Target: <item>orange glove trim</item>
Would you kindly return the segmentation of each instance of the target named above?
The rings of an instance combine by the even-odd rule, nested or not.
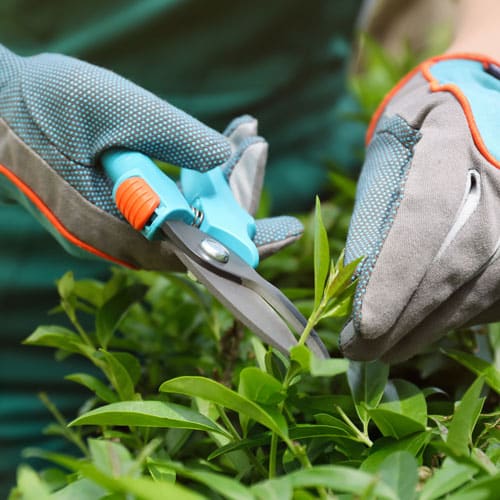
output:
[[[4,175],[11,182],[27,196],[28,198],[49,221],[64,238],[74,245],[82,249],[99,257],[121,265],[127,267],[132,268],[132,266],[126,262],[113,257],[90,245],[81,240],[69,231],[38,195],[26,184],[8,169],[4,165],[0,164],[0,174]]]
[[[435,80],[430,71],[430,67],[437,62],[444,60],[455,59],[464,59],[475,60],[481,62],[485,65],[492,63],[500,66],[500,64],[492,59],[484,55],[463,53],[464,54],[445,54],[431,58],[421,63],[398,82],[384,98],[371,119],[366,135],[365,143],[368,145],[372,137],[378,121],[383,113],[389,102],[395,95],[416,73],[421,72],[424,77],[429,83],[429,87],[432,92],[445,91],[451,92],[456,98],[460,104],[466,117],[475,145],[488,162],[500,169],[500,162],[490,154],[482,139],[474,119],[470,105],[467,99],[460,89],[455,84],[440,84]]]

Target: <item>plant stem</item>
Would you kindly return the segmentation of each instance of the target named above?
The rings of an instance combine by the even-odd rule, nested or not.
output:
[[[270,480],[276,476],[276,463],[278,443],[278,438],[277,434],[273,432],[271,438],[271,442],[269,458],[269,472],[268,476]]]
[[[290,440],[288,437],[282,439],[296,459],[298,459],[303,468],[312,468],[312,465],[303,446]],[[269,472],[269,478],[274,477],[276,465],[277,441],[278,437],[274,432],[272,435],[270,455]],[[282,390],[286,393],[292,380],[296,374],[292,373],[291,366],[289,366],[282,384]],[[316,489],[320,498],[326,500],[328,497],[326,490],[322,487],[317,487]],[[279,412],[282,414],[285,408],[285,401],[282,401],[278,406]],[[311,322],[309,334],[315,324]],[[302,334],[301,339],[304,338],[304,343],[307,337]],[[273,449],[273,439],[277,440],[276,441]],[[307,324],[304,331],[307,332]],[[309,319],[308,324],[309,326],[310,321]]]
[[[239,433],[230,420],[222,406],[216,405],[217,410],[224,424],[234,440],[239,441],[242,439]],[[253,453],[248,449],[243,450],[247,456],[262,476],[263,477],[267,477],[267,472],[262,464]]]
[[[360,442],[364,443],[369,447],[373,447],[373,443],[369,437],[367,433],[361,432],[357,427],[345,413],[340,406],[335,406],[338,412],[346,423],[354,432],[358,438]]]
[[[128,474],[132,474],[132,472],[136,470],[140,470],[143,464],[154,452],[164,441],[160,438],[154,438],[145,445],[140,451],[135,460],[134,465],[131,470],[126,471]]]
[[[92,341],[83,328],[80,324],[77,317],[74,309],[67,302],[63,300],[61,304],[68,317],[75,328],[81,337],[84,342],[89,346],[95,349],[95,347]]]
[[[62,427],[65,437],[82,451],[85,457],[89,457],[89,453],[87,449],[80,436],[75,432],[69,428],[66,421],[63,416],[54,404],[50,400],[45,392],[40,392],[38,396],[42,402],[54,417],[61,427]]]
[[[315,307],[308,319],[307,323],[298,341],[298,345],[305,345],[306,342],[311,332],[316,325],[320,321],[322,316],[325,309],[328,305],[329,298],[325,292],[329,285],[336,275],[336,273],[330,272],[327,283],[323,292],[322,298],[316,309]]]
[[[318,321],[318,318],[319,306],[317,310],[314,311],[308,319],[307,323],[299,339],[298,344],[299,345],[305,345],[306,342],[311,332]]]
[[[228,417],[223,407],[219,405],[216,405],[217,410],[224,424],[231,435],[235,440],[241,440],[241,437],[236,429]]]

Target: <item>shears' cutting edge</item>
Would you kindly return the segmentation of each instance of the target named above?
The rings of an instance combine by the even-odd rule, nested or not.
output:
[[[282,292],[264,279],[252,268],[245,263],[238,255],[222,246],[213,250],[219,254],[211,253],[209,243],[214,242],[217,246],[217,242],[201,231],[180,221],[170,220],[162,224],[162,230],[172,243],[173,249],[177,256],[196,277],[202,283],[225,305],[251,329],[267,342],[286,354],[298,342],[288,325],[299,335],[307,324],[305,318]],[[329,358],[328,351],[314,330],[306,343],[317,357]]]

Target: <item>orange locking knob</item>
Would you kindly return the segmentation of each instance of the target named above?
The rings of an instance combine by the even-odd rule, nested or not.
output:
[[[120,211],[133,227],[137,230],[142,230],[155,211],[160,203],[160,198],[147,183],[142,177],[130,177],[121,183],[116,192],[115,197],[117,205]]]

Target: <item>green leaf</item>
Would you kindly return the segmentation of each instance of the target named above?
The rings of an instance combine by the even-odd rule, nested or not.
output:
[[[133,384],[137,384],[140,378],[142,369],[139,360],[133,355],[127,352],[118,352],[114,351],[113,354],[114,358],[124,367],[131,379]]]
[[[493,365],[497,372],[500,371],[500,323],[496,323],[488,325],[488,335],[493,355],[494,364]]]
[[[349,367],[347,374],[347,378],[351,394],[356,406],[356,410],[361,421],[367,423],[369,419],[366,408],[375,408],[381,400],[387,382],[389,371],[389,365],[379,361],[367,362],[359,362],[351,361]]]
[[[445,354],[458,362],[470,370],[478,376],[482,376],[487,384],[498,394],[500,394],[500,371],[496,369],[495,365],[470,354],[455,350],[451,350],[449,351],[445,351]]]
[[[90,411],[72,421],[69,425],[107,425],[168,428],[180,428],[227,434],[223,429],[214,422],[193,409],[172,403],[157,401],[123,401],[100,407]]]
[[[315,377],[332,377],[347,372],[349,367],[349,360],[341,358],[321,359],[314,357],[311,361],[311,374]]]
[[[50,500],[89,500],[105,498],[108,500],[113,500],[106,494],[106,490],[97,484],[85,478],[81,478],[68,484],[64,487],[58,490],[50,496]]]
[[[23,500],[49,500],[50,498],[48,487],[44,484],[36,472],[26,465],[22,465],[18,468],[17,477],[18,488]]]
[[[477,464],[481,469],[490,474],[495,474],[499,472],[499,468],[497,466],[481,448],[473,447],[471,451],[471,459],[475,465]]]
[[[449,427],[447,439],[446,443],[456,454],[469,456],[469,447],[471,444],[472,433],[482,408],[485,399],[479,397],[485,381],[482,377],[477,379],[469,388],[464,395],[461,401],[456,407],[452,421]]]
[[[350,288],[349,292],[344,299],[348,299],[352,297],[355,289],[355,286],[352,281],[353,274],[361,261],[364,259],[361,257],[340,268],[339,270],[337,266],[337,272],[333,275],[331,281],[330,278],[325,291],[325,294],[329,300],[340,295],[343,292]]]
[[[397,451],[386,457],[380,465],[379,472],[381,479],[396,492],[397,497],[409,500],[415,497],[418,480],[418,465],[413,455],[406,451]]]
[[[127,401],[137,399],[134,388],[134,383],[128,371],[125,367],[113,354],[102,349],[94,355],[104,360],[107,366],[106,373],[110,380],[110,381],[122,400]]]
[[[355,495],[362,495],[366,489],[374,484],[374,497],[382,499],[392,499],[396,500],[398,498],[394,491],[384,483],[380,482],[376,476],[345,466],[339,466],[326,465],[322,466],[314,466],[310,468],[298,470],[290,473],[282,479],[274,479],[260,483],[251,491],[265,491],[265,487],[273,484],[279,485],[281,481],[287,482],[294,488],[304,488],[321,487],[330,488],[339,493],[351,493]]]
[[[353,281],[348,287],[344,289],[340,295],[334,298],[327,306],[322,314],[320,319],[333,318],[341,319],[346,317],[351,314],[357,282]]]
[[[154,480],[159,481],[163,481],[171,483],[176,483],[176,474],[169,465],[162,462],[157,462],[152,459],[149,456],[146,462],[149,471]]]
[[[324,425],[338,429],[339,433],[345,433],[343,434],[354,436],[354,432],[352,428],[342,420],[336,417],[329,414],[323,413],[313,415],[316,421],[319,425]]]
[[[88,353],[94,351],[82,342],[77,334],[66,328],[58,326],[40,326],[26,339],[22,342],[27,345],[33,345],[51,347],[72,353]]]
[[[351,439],[358,440],[351,432],[347,432],[345,429],[338,426],[323,425],[317,424],[298,424],[289,429],[290,438],[295,440],[312,438],[325,437],[335,440],[335,438]]]
[[[276,405],[284,400],[285,395],[282,390],[282,385],[278,380],[256,367],[247,367],[240,372],[238,393],[247,398],[257,403],[265,405]]]
[[[289,428],[289,437],[294,440],[320,438],[328,438],[334,441],[340,439],[357,440],[357,437],[353,435],[352,430],[343,422],[333,417],[331,417],[334,422],[333,425],[323,424],[298,424]],[[271,433],[267,432],[249,438],[230,443],[215,450],[208,456],[208,460],[212,460],[222,455],[233,451],[257,447],[269,444],[271,437]],[[330,417],[328,414],[324,417]]]
[[[118,293],[121,289],[125,287],[127,282],[127,273],[122,269],[114,268],[112,269],[113,273],[111,278],[106,282],[102,291],[102,298],[103,304],[109,300]]]
[[[442,467],[434,472],[431,478],[425,484],[421,492],[419,500],[435,500],[455,490],[461,486],[471,481],[478,471],[477,467],[468,464],[455,462],[451,457],[447,457],[443,463]]]
[[[107,440],[89,439],[88,444],[92,461],[97,468],[108,475],[115,477],[125,476],[129,473],[135,464],[129,452],[124,446],[119,443]]]
[[[132,305],[143,298],[148,288],[143,285],[136,284],[121,289],[117,294],[112,297],[101,307],[97,310],[96,317],[96,335],[102,347],[106,348],[118,327]]]
[[[259,338],[255,336],[251,336],[250,340],[253,350],[255,354],[255,358],[258,366],[261,370],[265,371],[266,367],[265,358],[267,350],[263,343]]]
[[[283,438],[287,439],[287,424],[283,417],[279,414],[273,416],[255,403],[219,383],[207,378],[194,376],[183,376],[165,382],[161,385],[159,390],[163,392],[177,393],[192,397],[197,397],[214,402],[214,403],[243,414],[265,426]]]
[[[425,431],[411,435],[399,440],[395,440],[392,438],[384,438],[378,439],[373,447],[370,451],[370,455],[362,462],[360,469],[367,472],[373,473],[377,472],[381,463],[390,455],[399,451],[408,451],[412,456],[417,457],[429,442],[432,436],[430,431]]]
[[[384,436],[392,436],[399,439],[400,438],[416,432],[425,430],[427,422],[427,407],[425,398],[422,392],[414,385],[406,381],[397,379],[387,383],[381,402],[376,409],[368,409],[368,413]]]
[[[101,399],[105,402],[110,403],[118,401],[118,398],[115,392],[112,390],[99,379],[91,375],[84,373],[74,373],[76,374],[67,375],[65,379],[75,382],[84,386],[93,392]]]
[[[291,500],[293,493],[292,485],[288,479],[288,475],[283,477],[259,483],[251,487],[252,493],[256,496],[257,500]]]
[[[492,500],[498,498],[498,494],[500,490],[500,473],[493,476],[483,478],[473,482],[456,493],[452,494],[447,497],[447,500]]]
[[[86,302],[93,305],[94,307],[98,307],[102,305],[102,296],[104,287],[103,283],[96,280],[86,279],[88,280],[79,280],[75,282],[74,287],[74,293],[78,298],[82,299]]]
[[[448,393],[445,391],[437,387],[427,387],[422,389],[422,393],[423,393],[425,398],[427,399],[432,396],[436,395],[440,395],[444,396],[449,397]]]
[[[69,271],[62,276],[57,282],[57,286],[58,292],[60,296],[63,300],[69,300],[73,294],[75,286],[75,282],[73,272]]]
[[[332,377],[339,374],[346,373],[349,367],[349,361],[343,358],[323,359],[317,358],[305,345],[296,345],[290,351],[290,358],[299,364],[302,369],[315,377]]]
[[[231,442],[223,446],[216,448],[207,458],[209,461],[214,459],[225,454],[235,451],[248,449],[269,444],[271,439],[271,435],[268,431],[264,433],[261,433],[254,437],[242,439],[237,441]]]
[[[185,467],[178,463],[172,463],[171,465],[172,469],[180,476],[196,481],[208,487],[212,490],[220,494],[225,498],[232,500],[254,500],[254,496],[248,488],[236,480],[225,476],[221,474],[217,474],[209,471],[192,469]]]
[[[127,495],[133,495],[141,500],[163,500],[171,498],[178,500],[203,500],[202,496],[182,486],[165,482],[154,481],[151,479],[143,477],[136,478],[128,477],[121,477],[117,478],[109,476],[92,464],[80,461],[68,456],[47,452],[39,454],[44,458],[76,472],[100,485],[112,493],[121,493]]]
[[[319,197],[316,197],[315,221],[314,230],[314,271],[315,293],[314,307],[316,310],[321,301],[326,280],[330,266],[330,252],[327,232],[323,222]]]
[[[54,491],[62,487],[67,484],[67,478],[66,473],[62,471],[59,467],[48,467],[40,471],[39,474],[43,482],[46,484],[50,491]]]
[[[310,371],[310,363],[312,355],[311,350],[304,345],[296,345],[290,349],[290,359],[295,362],[305,371],[309,373]]]

